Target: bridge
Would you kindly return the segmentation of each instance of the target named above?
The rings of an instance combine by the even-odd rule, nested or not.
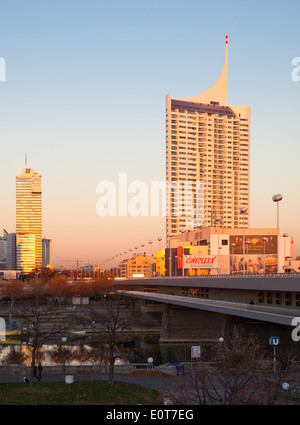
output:
[[[275,274],[273,275],[227,275],[193,276],[163,278],[133,279],[116,281],[115,283],[120,290],[124,291],[124,295],[140,300],[141,314],[161,314],[161,341],[196,340],[200,337],[206,339],[223,335],[231,324],[245,320],[267,325],[272,324],[287,327],[289,334],[293,317],[300,317],[300,274]]]

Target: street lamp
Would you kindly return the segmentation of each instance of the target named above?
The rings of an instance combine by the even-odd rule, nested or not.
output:
[[[286,245],[285,238],[288,237],[288,233],[283,233],[283,235],[282,235],[284,238],[284,262],[283,267],[285,273],[285,267],[286,251]]]
[[[152,249],[151,244],[152,246],[153,242],[154,241],[150,240],[148,242],[150,246],[150,256],[152,256]]]
[[[245,228],[244,224],[245,220],[244,218],[246,213],[248,209],[248,207],[244,206],[245,207],[240,207],[240,212],[243,216],[243,274],[245,274]]]
[[[219,235],[219,229],[218,231],[218,275],[220,275],[220,252]],[[222,220],[222,216],[221,215],[217,215],[216,217],[215,215],[215,222],[220,222]]]
[[[248,240],[246,240],[245,243],[247,246],[246,261],[247,259],[247,275],[249,272],[249,263],[248,265],[249,261],[249,254],[248,256],[249,252],[249,247],[250,241]]]
[[[150,400],[151,398],[151,371],[153,362],[153,358],[151,357],[150,356],[147,360],[149,365],[149,383],[150,387],[149,390]]]
[[[263,246],[264,260],[264,274],[266,273],[265,260],[265,244],[267,240],[267,237],[264,237],[262,238],[263,242]]]
[[[151,246],[153,243],[152,239],[151,241],[150,239],[148,242],[150,246],[150,261],[149,260],[150,268],[150,277],[153,277],[152,271],[153,273],[152,263],[153,265],[152,260],[152,246]]]
[[[135,260],[136,264],[135,263],[136,268],[135,266],[136,272],[136,278],[137,276],[137,254],[136,252]],[[135,250],[139,249],[138,248],[138,246],[135,246]]]
[[[285,382],[282,384],[282,389],[284,390],[288,390],[290,386],[289,387],[289,383]]]
[[[61,338],[63,345],[63,374],[65,374],[65,344],[67,340],[67,338],[66,337],[62,337],[62,340]]]
[[[282,199],[283,198],[281,194],[275,194],[277,195],[273,195],[272,200],[277,203],[277,274],[279,271],[279,203]]]
[[[171,253],[171,241],[172,233],[168,233],[167,235],[168,239],[169,257],[169,272],[168,274],[170,278],[171,275],[171,271],[172,267],[171,260],[172,262]]]
[[[158,237],[157,239],[159,243],[159,251],[161,251],[161,245],[162,237]]]

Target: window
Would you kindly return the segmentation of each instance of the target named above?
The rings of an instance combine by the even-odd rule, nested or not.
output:
[[[286,293],[285,296],[285,305],[290,306],[292,303],[292,294],[290,293]]]
[[[273,299],[272,294],[271,292],[267,292],[267,302],[268,304],[272,304],[272,297]]]

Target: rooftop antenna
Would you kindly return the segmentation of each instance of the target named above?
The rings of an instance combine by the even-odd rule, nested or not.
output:
[[[25,153],[25,166],[27,169],[27,153]]]

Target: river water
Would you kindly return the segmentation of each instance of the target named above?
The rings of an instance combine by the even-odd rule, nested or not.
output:
[[[159,338],[159,331],[155,332],[147,332],[146,328],[143,333],[137,333],[131,338],[123,342],[119,357],[115,363],[122,364],[125,362],[136,363],[147,363],[147,359],[151,356],[154,360],[154,365],[160,365],[175,362],[185,362],[191,360],[192,346],[200,346],[201,358],[209,361],[213,360],[212,356],[213,348],[219,342],[209,343],[202,341],[191,343],[176,343],[169,344],[165,343],[161,344]],[[104,345],[96,334],[86,333],[83,331],[77,331],[67,335],[67,342],[63,344],[60,336],[40,348],[37,357],[37,361],[49,366],[62,364],[64,358],[67,365],[85,365],[98,364],[102,362],[107,362],[107,350]],[[269,344],[269,336],[280,336],[280,344],[276,349],[279,356],[285,356],[285,353],[293,353],[298,360],[300,360],[300,342],[293,342],[291,338],[291,329],[288,327],[257,322],[253,323],[249,322],[243,324],[246,333],[254,332],[255,334],[264,345],[266,355],[271,358],[273,355],[273,349]],[[31,360],[31,352],[25,344],[17,340],[18,336],[10,337],[0,343],[0,363],[30,364]],[[15,340],[8,339],[13,337]]]

